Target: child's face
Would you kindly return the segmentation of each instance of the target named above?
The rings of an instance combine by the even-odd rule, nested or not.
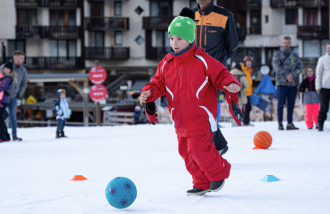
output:
[[[61,99],[64,99],[66,97],[65,93],[61,93],[60,96]]]
[[[10,74],[11,70],[9,68],[5,67],[4,70],[4,74],[6,75]]]
[[[189,42],[184,39],[181,37],[175,35],[171,35],[170,38],[170,43],[172,48],[175,52],[179,52],[185,49],[190,46]]]
[[[308,77],[312,77],[314,73],[312,69],[310,68],[308,68],[306,73]]]

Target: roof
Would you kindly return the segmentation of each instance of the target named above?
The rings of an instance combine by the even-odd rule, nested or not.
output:
[[[28,80],[30,83],[37,82],[60,82],[77,81],[88,81],[89,77],[88,78],[88,74],[77,74],[74,73],[70,74],[28,74]]]

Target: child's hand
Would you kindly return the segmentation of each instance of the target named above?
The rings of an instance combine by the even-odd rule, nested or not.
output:
[[[307,87],[305,90],[305,92],[308,92],[309,91]]]
[[[223,86],[223,88],[224,88],[228,91],[232,93],[236,93],[240,91],[240,86],[236,85],[238,84],[232,83],[228,86]]]
[[[143,105],[141,104],[146,102],[144,101],[150,96],[151,92],[150,90],[146,91],[145,91],[140,94],[140,104]]]

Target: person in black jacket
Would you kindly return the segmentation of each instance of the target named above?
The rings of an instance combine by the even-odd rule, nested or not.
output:
[[[198,4],[198,7],[192,10],[195,11],[195,17],[196,31],[195,44],[205,49],[206,53],[207,53],[227,67],[227,59],[232,57],[237,51],[239,41],[234,17],[232,13],[228,10],[222,7],[213,4],[213,0],[196,0]],[[227,142],[221,132],[219,128],[216,129],[218,130],[214,133],[212,141],[215,143],[216,148],[219,152],[222,155],[226,153],[228,149]],[[218,90],[218,99],[217,124],[219,127],[220,107],[220,95],[222,91]]]
[[[299,87],[299,91],[303,93],[304,93],[305,114],[305,122],[308,129],[313,129],[313,120],[314,120],[316,127],[317,130],[318,128],[318,118],[320,106],[319,94],[317,92],[315,86],[315,73],[313,69],[314,68],[309,67],[306,71],[306,76],[307,76],[300,85]]]

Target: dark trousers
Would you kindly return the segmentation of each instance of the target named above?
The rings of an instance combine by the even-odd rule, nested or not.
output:
[[[330,93],[330,89],[321,88],[320,95],[319,93],[320,102],[321,104],[319,113],[318,120],[319,123],[323,123],[327,118],[327,114],[329,107]]]
[[[10,140],[10,136],[7,130],[7,127],[4,121],[4,118],[5,110],[8,104],[2,104],[3,107],[0,107],[0,139],[3,141],[8,141]]]
[[[65,125],[66,121],[66,119],[62,120],[63,119],[58,119],[57,122],[57,128],[56,132],[63,132],[64,130]]]
[[[278,95],[278,105],[277,109],[278,113],[278,122],[281,123],[282,123],[283,119],[283,107],[286,100],[287,97],[287,118],[288,124],[292,123],[293,117],[293,113],[296,95],[297,95],[297,88],[296,86],[292,87],[283,86],[279,86],[277,87]]]
[[[250,113],[252,109],[251,102],[251,97],[249,96],[247,96],[247,100],[248,100],[247,104],[245,106],[244,117],[243,121],[244,125],[248,125],[250,122]]]

